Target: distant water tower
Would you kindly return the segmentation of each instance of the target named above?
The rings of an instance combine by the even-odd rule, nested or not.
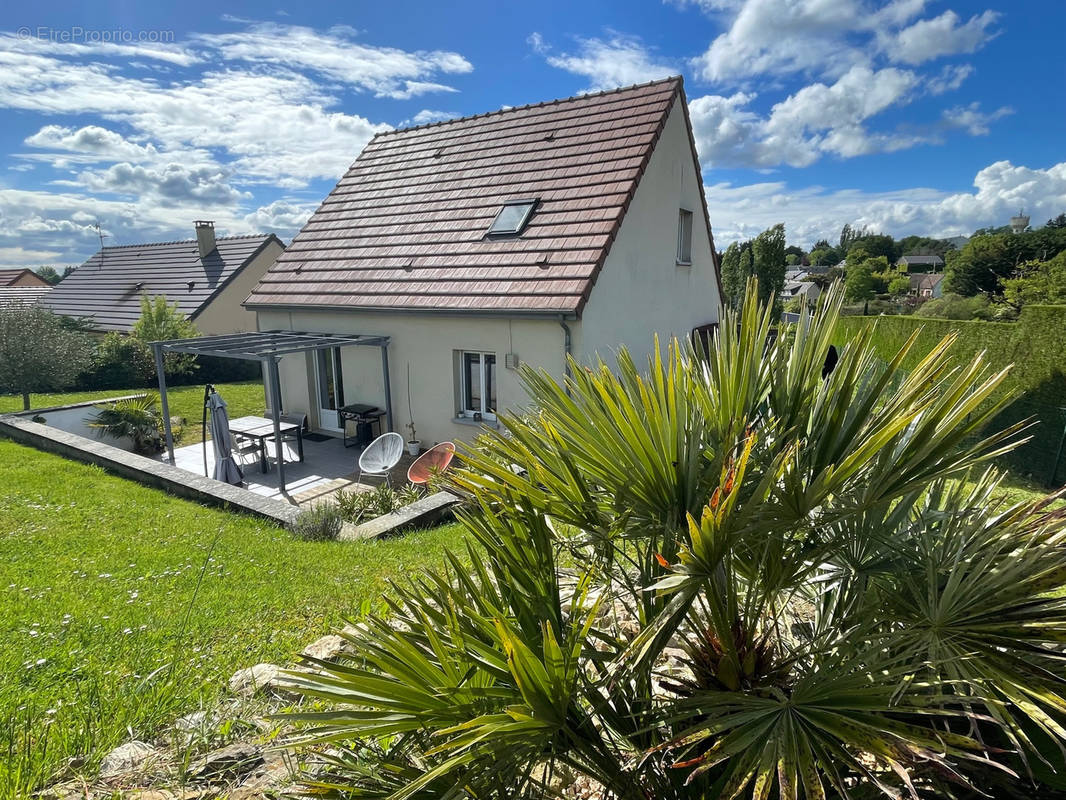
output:
[[[1017,215],[1010,218],[1010,226],[1014,234],[1021,234],[1029,226],[1030,218],[1029,216],[1024,214],[1022,209]]]

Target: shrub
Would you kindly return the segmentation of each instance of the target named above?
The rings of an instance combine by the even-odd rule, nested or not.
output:
[[[345,521],[355,524],[390,513],[414,502],[422,495],[416,486],[406,486],[398,490],[394,490],[386,484],[382,484],[370,491],[354,492],[338,491],[335,496],[335,502]]]
[[[991,320],[993,316],[993,311],[988,297],[984,295],[965,297],[950,293],[926,302],[915,311],[915,316],[930,318],[935,318],[957,320]]]
[[[344,519],[339,508],[335,505],[328,503],[318,503],[302,511],[297,518],[292,529],[295,536],[306,541],[331,541],[337,539],[344,523]]]
[[[604,796],[632,800],[719,797],[892,797],[996,791],[989,762],[1019,773],[1061,763],[1064,657],[1058,644],[1066,635],[1066,553],[1062,512],[1042,515],[1039,506],[1004,508],[996,500],[997,475],[972,471],[1008,447],[1017,430],[979,435],[1001,403],[988,402],[1002,380],[981,362],[954,364],[947,338],[922,355],[909,375],[899,368],[912,342],[886,363],[875,357],[868,330],[843,347],[833,373],[821,375],[837,322],[841,289],[828,292],[815,315],[802,319],[790,344],[768,340],[773,317],[750,285],[740,314],[727,310],[705,356],[676,341],[642,370],[623,349],[614,368],[602,363],[587,371],[574,361],[565,388],[544,371],[521,370],[532,403],[527,417],[500,416],[504,431],[486,433],[449,477],[472,501],[460,518],[477,543],[447,566],[395,588],[389,618],[374,615],[346,635],[355,652],[349,661],[296,679],[309,695],[337,706],[302,716],[328,764],[316,790],[349,797],[542,797],[564,772],[604,785]]]

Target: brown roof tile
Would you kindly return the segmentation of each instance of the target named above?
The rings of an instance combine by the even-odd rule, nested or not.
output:
[[[246,301],[249,306],[294,306],[550,313],[580,313],[671,109],[683,92],[680,77],[647,84],[379,134],[369,144]],[[486,232],[504,201],[536,197],[540,203],[524,230],[516,237],[486,237]]]

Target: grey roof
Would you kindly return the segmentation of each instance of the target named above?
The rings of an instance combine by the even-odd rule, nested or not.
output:
[[[901,257],[898,263],[916,266],[942,266],[944,262],[942,258],[934,254],[918,254],[916,255],[906,255]]]
[[[910,287],[917,289],[933,289],[944,280],[944,275],[939,273],[913,273],[909,275]]]
[[[273,233],[242,236],[218,237],[216,249],[201,260],[196,240],[108,247],[103,248],[54,288],[43,304],[60,314],[91,318],[96,329],[129,332],[140,315],[141,296],[165,296],[170,303],[176,303],[180,312],[193,319],[221,289],[265,247],[272,241],[281,242]]]
[[[52,287],[26,286],[0,286],[0,307],[4,307],[17,304],[36,304],[52,291]]]

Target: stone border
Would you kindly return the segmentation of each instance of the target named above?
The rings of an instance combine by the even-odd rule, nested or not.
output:
[[[28,414],[38,415],[39,409],[28,412],[0,415],[0,435],[21,443],[74,460],[99,466],[112,473],[173,494],[227,510],[243,511],[274,522],[284,527],[291,527],[301,512],[297,506],[256,494],[248,490],[203,477],[160,461],[155,460],[24,418]],[[107,401],[90,401],[90,405]]]
[[[11,412],[6,416],[26,417],[30,418],[50,412],[67,410],[92,406],[97,406],[107,403],[114,403],[119,401],[137,399],[143,398],[147,396],[147,392],[117,396],[77,402],[54,406],[39,408],[34,408],[27,411]]]

